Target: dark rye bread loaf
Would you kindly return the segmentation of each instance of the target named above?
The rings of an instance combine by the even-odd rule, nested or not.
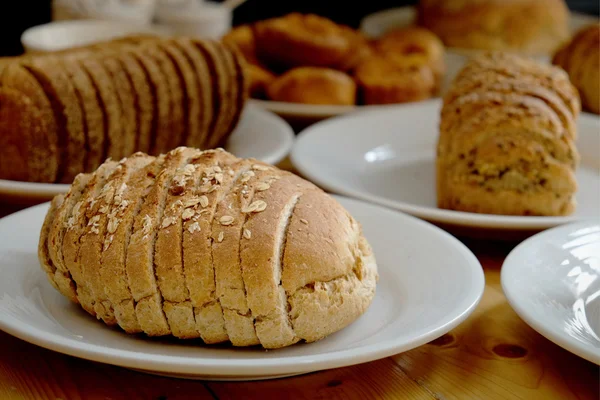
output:
[[[107,157],[117,161],[140,150],[152,155],[165,153],[179,146],[209,149],[224,144],[237,125],[247,97],[248,86],[241,58],[234,49],[215,41],[178,37],[131,36],[107,42],[52,53],[30,54],[0,60],[0,87],[3,94],[3,104],[14,111],[9,119],[0,125],[0,138],[6,145],[0,148],[0,178],[36,182],[58,182],[71,183],[77,174],[94,171]],[[37,115],[37,123],[22,121],[30,115]]]
[[[181,147],[158,157],[137,153],[118,162],[108,161],[91,174],[79,174],[68,193],[53,200],[41,232],[39,250],[40,262],[50,281],[60,292],[109,325],[117,324],[127,333],[143,332],[150,336],[172,335],[178,338],[200,338],[207,343],[231,342],[235,346],[261,345],[266,348],[279,348],[303,341],[316,341],[347,326],[365,312],[374,297],[378,275],[374,255],[357,222],[336,200],[315,186],[297,176],[253,159],[239,159],[221,149],[203,151]]]
[[[437,196],[439,208],[491,214],[551,216],[572,214],[576,206],[574,195],[577,190],[575,171],[580,160],[575,144],[577,119],[580,109],[579,97],[565,72],[553,66],[540,64],[530,59],[503,53],[486,53],[470,60],[456,78],[443,100],[437,151]]]

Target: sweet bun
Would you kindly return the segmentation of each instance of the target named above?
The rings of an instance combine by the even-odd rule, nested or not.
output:
[[[568,215],[574,212],[576,205],[574,196],[578,188],[575,173],[580,159],[575,144],[577,119],[579,111],[577,93],[574,88],[566,89],[570,84],[567,75],[558,68],[539,64],[532,60],[512,55],[484,54],[471,60],[458,75],[444,98],[440,121],[440,134],[437,146],[437,198],[439,208],[490,214],[551,216]]]
[[[208,344],[228,341],[237,346],[259,345],[270,349],[288,346],[301,341],[313,342],[346,327],[366,311],[374,297],[378,275],[374,255],[357,222],[334,198],[298,176],[252,159],[240,159],[220,149],[203,151],[182,147],[157,157],[137,153],[118,162],[108,160],[92,173],[78,175],[67,194],[58,196],[52,201],[40,234],[39,257],[42,268],[55,288],[90,314],[110,325],[118,325],[127,333],[144,333],[150,336],[172,335],[178,338],[200,338]]]
[[[564,0],[419,0],[417,23],[433,32],[448,46],[469,49],[516,51],[534,54],[547,54],[555,50],[569,35],[569,11]]]
[[[329,19],[312,14],[291,13],[283,17],[275,18],[257,22],[254,26],[256,45],[259,59],[264,62],[277,68],[287,69],[302,66],[326,67],[343,70],[351,69],[368,52],[366,39],[357,32],[346,26],[339,25]]]
[[[311,67],[299,67],[290,70],[274,80],[268,85],[267,90],[268,98],[272,100],[296,103],[315,104],[344,105],[354,105],[356,101],[356,85],[353,79],[343,72],[327,68]]]
[[[561,47],[553,56],[552,63],[564,69],[568,73],[572,83],[579,91],[584,109],[593,113],[600,114],[600,24],[593,24],[582,28],[574,35],[572,39]]]
[[[361,101],[365,104],[382,104],[401,103],[429,99],[437,91],[437,83],[432,69],[418,58],[408,58],[392,53],[375,55],[359,64],[353,73],[359,87]]]

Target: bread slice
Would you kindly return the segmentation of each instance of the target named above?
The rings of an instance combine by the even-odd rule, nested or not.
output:
[[[49,100],[53,110],[58,129],[58,148],[62,149],[61,162],[63,166],[62,175],[58,177],[61,182],[70,183],[76,175],[84,170],[84,162],[85,154],[83,150],[85,142],[82,113],[73,86],[65,73],[61,64],[58,60],[50,57],[46,57],[42,59],[33,59],[24,63],[24,67],[35,77],[43,88]]]
[[[172,38],[172,42],[179,48],[190,63],[197,77],[198,82],[197,93],[189,89],[188,94],[190,105],[196,98],[199,104],[198,128],[190,128],[186,142],[186,146],[204,148],[205,139],[213,123],[214,118],[213,101],[213,84],[211,80],[211,73],[209,69],[208,62],[198,50],[190,39],[183,37]],[[190,118],[194,117],[190,108]]]
[[[198,130],[200,122],[200,99],[198,95],[200,89],[198,80],[190,62],[180,49],[173,41],[162,41],[158,42],[158,46],[166,53],[171,60],[174,66],[181,85],[183,118],[182,135],[177,146],[182,146],[186,144],[190,133]]]
[[[0,86],[0,148],[2,152],[0,159],[0,179],[5,179],[21,181],[26,181],[37,178],[39,167],[35,165],[36,149],[35,139],[41,135],[43,127],[39,111],[30,99],[18,90]]]
[[[189,292],[186,285],[183,267],[182,231],[183,223],[183,213],[186,208],[184,202],[189,200],[184,197],[185,193],[191,193],[196,182],[197,168],[195,161],[203,157],[199,149],[195,154],[191,154],[189,163],[180,165],[175,171],[172,181],[167,187],[167,192],[163,217],[159,224],[155,247],[155,270],[158,283],[163,299],[163,308],[173,335],[180,338],[191,338],[200,337],[196,329],[193,309],[189,299]]]
[[[255,319],[256,334],[264,348],[277,348],[293,344],[301,339],[294,333],[287,311],[287,297],[285,291],[281,285],[282,269],[289,223],[297,203],[305,191],[314,189],[313,185],[290,174],[280,173],[279,179],[274,180],[270,179],[270,171],[258,171],[257,178],[249,183],[256,187],[261,181],[271,186],[265,191],[255,191],[251,205],[245,211],[248,216],[243,228],[251,232],[251,239],[241,241],[241,263],[248,304]]]
[[[150,149],[150,154],[157,155],[168,151],[164,145],[167,139],[165,137],[169,135],[171,124],[171,101],[168,87],[166,83],[166,78],[155,60],[137,48],[131,48],[129,51],[131,55],[138,59],[146,75],[152,95],[154,107],[154,114],[155,127],[153,124],[153,130],[149,145]]]
[[[61,154],[58,148],[58,126],[51,103],[39,81],[25,68],[19,62],[10,62],[3,67],[0,78],[1,85],[18,91],[30,99],[39,114],[38,120],[40,125],[40,131],[33,129],[29,133],[30,141],[28,148],[30,155],[28,163],[29,176],[33,180],[40,182],[52,183],[56,181],[58,176],[62,176]]]
[[[237,111],[236,109],[239,91],[235,63],[232,52],[231,52],[223,46],[217,43],[209,42],[214,48],[215,53],[218,55],[217,62],[221,65],[221,69],[225,75],[224,80],[229,83],[224,86],[223,97],[221,107],[221,112],[223,116],[221,125],[210,138],[208,145],[209,148],[215,148],[222,142],[224,137],[228,136],[231,123]]]
[[[130,289],[136,305],[136,313],[140,326],[145,333],[151,336],[169,335],[171,332],[163,311],[162,298],[155,273],[155,246],[157,234],[162,221],[167,198],[167,191],[169,187],[177,169],[187,164],[196,151],[191,149],[177,148],[166,155],[161,169],[156,176],[154,183],[147,188],[148,192],[144,199],[138,216],[135,220],[126,255],[126,268]]]
[[[483,92],[490,91],[498,93],[515,94],[520,94],[542,100],[556,113],[561,120],[566,134],[573,138],[577,137],[576,116],[567,107],[559,96],[553,91],[544,87],[531,82],[524,82],[514,78],[497,77],[492,74],[483,73],[472,77],[453,87],[453,90],[447,94],[445,104],[451,104],[458,94],[469,94],[473,92]]]
[[[57,195],[51,201],[40,232],[40,236],[38,246],[38,258],[43,271],[45,272],[51,284],[57,291],[62,292],[55,281],[54,277],[56,269],[49,255],[49,244],[48,239],[50,230],[54,222],[56,211],[61,207],[64,200],[64,195]]]
[[[139,60],[127,51],[121,51],[116,56],[120,61],[128,76],[132,87],[136,113],[136,124],[138,131],[135,147],[137,151],[148,153],[150,149],[150,144],[155,134],[157,122],[155,119],[155,106],[156,100],[152,92],[149,80]]]
[[[212,87],[212,113],[213,117],[204,137],[200,139],[200,146],[204,149],[209,149],[215,135],[222,131],[225,116],[224,111],[224,102],[226,98],[225,92],[227,84],[226,79],[227,74],[221,58],[218,53],[216,46],[213,42],[206,40],[204,41],[196,40],[192,42],[196,49],[206,61],[209,68],[210,80]]]
[[[104,113],[101,107],[96,90],[89,76],[81,67],[78,61],[72,57],[64,58],[63,64],[65,71],[72,83],[82,112],[85,137],[85,146],[84,146],[86,158],[84,164],[84,171],[89,172],[95,170],[103,162],[105,129],[104,124]]]
[[[104,163],[95,171],[84,190],[79,200],[73,208],[71,215],[67,221],[67,225],[62,244],[63,259],[65,264],[77,286],[77,296],[82,307],[90,314],[94,316],[96,315],[94,308],[95,299],[93,295],[89,283],[84,275],[81,263],[80,244],[80,240],[82,236],[86,231],[88,222],[88,210],[96,203],[96,199],[106,183],[107,179],[111,176],[118,164],[117,162],[109,160]]]
[[[162,82],[155,82],[155,84],[161,84],[165,85],[170,106],[168,131],[159,132],[156,139],[156,143],[155,152],[160,153],[166,152],[176,148],[181,141],[184,128],[182,84],[179,79],[174,65],[171,59],[166,55],[164,51],[154,44],[141,46],[140,50],[155,61],[159,68],[162,74]]]
[[[231,119],[230,124],[225,131],[225,134],[221,137],[220,141],[217,145],[224,148],[229,137],[233,132],[237,126],[241,118],[244,107],[249,95],[250,80],[246,75],[246,66],[245,61],[239,50],[236,48],[229,48],[228,50],[232,52],[234,58],[235,74],[237,85],[237,98],[234,107],[235,111]]]
[[[104,293],[112,305],[117,322],[122,329],[130,333],[141,332],[136,316],[134,304],[128,282],[128,278],[125,268],[125,254],[132,215],[137,211],[137,201],[142,194],[140,189],[135,187],[146,172],[145,167],[155,159],[142,153],[136,153],[119,164],[121,168],[117,169],[111,176],[111,184],[116,188],[111,201],[106,197],[98,199],[101,213],[105,210],[107,217],[107,226],[102,248],[99,273],[101,282],[104,288]]]
[[[102,159],[111,158],[114,160],[119,160],[125,155],[124,151],[122,121],[123,112],[120,106],[117,94],[117,90],[108,72],[99,60],[87,56],[79,61],[81,66],[88,74],[97,94],[99,102],[103,112],[104,118],[104,143],[102,155]]]
[[[55,269],[55,280],[61,291],[64,295],[70,298],[73,302],[78,303],[76,288],[75,283],[71,280],[71,275],[64,261],[63,246],[63,241],[66,230],[69,226],[72,220],[73,212],[78,212],[79,207],[76,208],[85,189],[92,176],[91,174],[78,174],[75,178],[61,205],[56,211],[53,223],[48,234],[48,251],[51,262]]]
[[[183,261],[186,283],[195,317],[196,329],[206,343],[215,343],[227,340],[221,308],[216,297],[215,288],[215,273],[211,250],[213,219],[217,204],[220,200],[229,190],[230,185],[235,176],[228,173],[230,165],[238,160],[232,155],[221,150],[209,150],[204,152],[201,158],[196,161],[196,167],[201,173],[198,177],[196,189],[193,193],[201,202],[194,206],[195,214],[183,224]]]
[[[136,144],[138,135],[139,135],[136,117],[135,95],[133,87],[125,70],[115,55],[106,55],[101,58],[103,65],[109,74],[116,91],[121,110],[121,130],[122,140],[121,138],[123,156],[127,157],[133,154],[136,150]]]
[[[245,287],[240,264],[240,241],[251,239],[251,232],[242,230],[246,215],[241,211],[250,205],[253,194],[253,187],[248,184],[252,176],[246,172],[252,171],[254,160],[243,160],[242,162],[234,165],[232,169],[237,177],[234,181],[230,190],[218,204],[213,221],[213,228],[212,257],[215,270],[216,294],[222,308],[226,331],[230,341],[236,346],[248,346],[260,344],[254,328],[254,319],[247,304]],[[226,216],[233,218],[232,224],[222,225],[219,220]],[[268,184],[264,183],[259,189],[266,188]]]

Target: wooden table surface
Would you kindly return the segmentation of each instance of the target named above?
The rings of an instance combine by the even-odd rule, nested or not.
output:
[[[485,269],[486,286],[482,300],[472,315],[456,329],[428,344],[395,356],[359,365],[269,381],[247,382],[208,382],[172,379],[143,374],[118,367],[91,362],[46,350],[20,340],[0,331],[0,399],[170,399],[379,399],[545,399],[600,399],[600,368],[564,350],[538,334],[522,321],[510,307],[501,289],[500,270],[503,260],[516,243],[465,240]],[[0,216],[15,211],[15,207],[0,205]]]

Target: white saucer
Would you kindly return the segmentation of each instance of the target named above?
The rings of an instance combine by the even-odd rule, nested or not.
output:
[[[285,158],[291,149],[294,141],[294,132],[287,122],[276,115],[259,107],[249,104],[244,111],[238,126],[232,134],[225,146],[226,150],[239,157],[246,158],[252,157],[271,164],[276,164]],[[52,199],[55,195],[66,192],[70,186],[66,184],[50,184],[4,180],[0,179],[0,201],[15,202],[40,202]]]
[[[501,277],[503,290],[510,304],[523,320],[541,334],[558,345],[596,364],[600,364],[600,222],[584,222],[566,225],[545,231],[524,241],[511,252],[502,266]]]
[[[313,125],[299,134],[291,154],[291,161],[301,174],[327,190],[394,208],[433,222],[459,226],[511,230],[539,230],[584,218],[600,217],[600,155],[600,117],[582,112],[578,120],[579,138],[577,143],[581,156],[581,164],[577,172],[579,190],[576,196],[578,203],[577,211],[572,216],[564,217],[509,216],[478,214],[441,209],[437,208],[435,186],[435,152],[438,134],[439,113],[441,101],[437,99],[424,102],[382,107],[377,109],[334,118]]]
[[[52,288],[39,266],[36,253],[39,232],[47,207],[47,203],[21,211],[0,220],[0,329],[31,343],[69,355],[158,374],[185,378],[241,380],[264,379],[340,367],[376,360],[420,346],[444,334],[466,319],[480,301],[484,288],[484,275],[478,260],[462,243],[438,228],[410,216],[355,200],[338,198],[343,206],[363,224],[364,231],[374,250],[378,263],[380,278],[375,299],[365,314],[347,328],[321,341],[310,344],[300,344],[278,350],[266,351],[259,348],[234,348],[227,346],[209,347],[195,341],[162,340],[128,335],[116,329],[109,328],[74,305]]]

